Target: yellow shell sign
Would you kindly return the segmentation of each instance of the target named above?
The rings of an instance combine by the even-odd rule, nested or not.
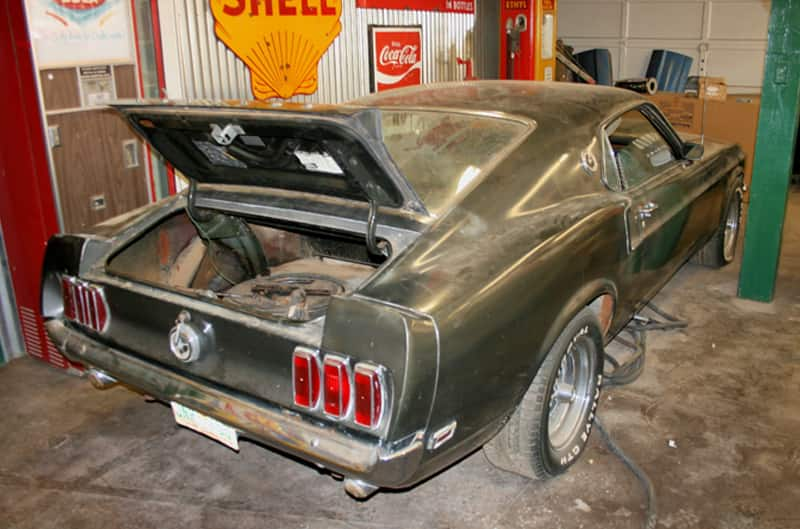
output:
[[[251,85],[253,94],[258,100],[275,97],[288,98],[297,94],[311,94],[317,90],[317,65],[322,56],[341,30],[342,0],[210,0],[210,7],[215,20],[215,32],[218,38],[244,62],[251,72]]]

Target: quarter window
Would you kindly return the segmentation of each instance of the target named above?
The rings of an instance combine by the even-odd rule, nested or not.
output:
[[[604,172],[605,182],[608,188],[614,191],[622,191],[622,186],[617,165],[615,152],[610,143],[607,135],[604,134],[603,156],[604,158]]]
[[[623,114],[606,127],[606,133],[610,142],[618,170],[625,187],[633,188],[662,172],[676,160],[669,144],[648,119],[637,108]]]

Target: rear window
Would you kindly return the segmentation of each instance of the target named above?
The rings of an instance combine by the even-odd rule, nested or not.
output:
[[[383,109],[381,113],[383,141],[394,161],[431,214],[441,214],[458,197],[480,181],[496,156],[504,149],[523,136],[529,129],[529,125],[508,119],[433,111]]]

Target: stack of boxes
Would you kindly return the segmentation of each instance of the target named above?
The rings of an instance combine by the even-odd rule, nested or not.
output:
[[[697,79],[695,95],[661,92],[647,97],[659,106],[676,130],[682,133],[701,135],[708,140],[738,144],[745,153],[745,183],[749,190],[752,173],[752,165],[755,146],[760,104],[760,94],[727,94],[727,88],[723,79],[702,77]],[[686,89],[692,90],[691,78]],[[749,201],[749,195],[745,193],[744,200]]]

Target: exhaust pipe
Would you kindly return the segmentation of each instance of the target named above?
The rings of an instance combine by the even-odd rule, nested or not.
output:
[[[368,498],[378,490],[377,486],[370,484],[358,479],[346,478],[344,481],[344,487],[346,492],[352,497],[359,500],[364,500]]]
[[[106,389],[115,385],[119,382],[112,377],[105,373],[96,369],[92,368],[88,370],[87,375],[90,382],[96,389]]]

